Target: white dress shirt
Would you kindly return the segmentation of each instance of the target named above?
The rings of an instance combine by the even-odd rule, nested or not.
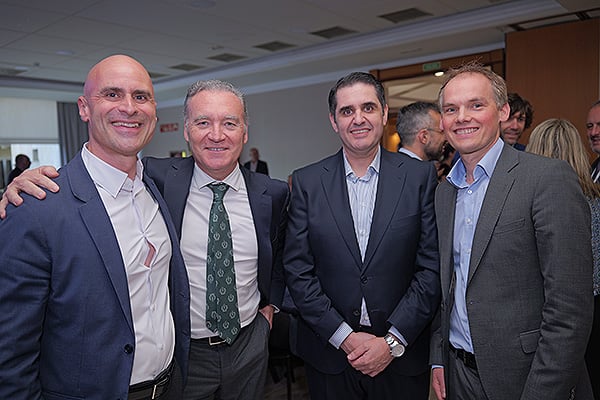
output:
[[[153,379],[170,364],[174,354],[175,334],[173,318],[170,311],[168,284],[169,268],[172,250],[169,234],[158,205],[141,180],[143,167],[138,159],[136,175],[133,181],[123,172],[102,161],[90,152],[84,143],[82,154],[84,164],[97,188],[114,230],[125,266],[136,342],[132,372],[130,383],[133,384]]]
[[[194,339],[216,336],[206,326],[205,314],[206,308],[206,264],[208,233],[208,221],[214,193],[206,186],[216,181],[195,165],[189,195],[186,203],[182,225],[181,248],[189,277],[191,301],[191,335]],[[222,181],[230,187],[223,200],[230,222],[234,255],[234,263],[240,320],[242,328],[251,323],[257,314],[260,300],[260,294],[258,288],[258,245],[252,212],[250,207],[246,185],[240,169],[237,165],[233,172]]]

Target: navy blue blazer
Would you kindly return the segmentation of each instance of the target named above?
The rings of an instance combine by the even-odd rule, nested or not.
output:
[[[437,184],[436,173],[432,165],[382,149],[379,180],[368,245],[362,262],[353,223],[347,189],[342,151],[319,162],[294,172],[286,245],[284,255],[284,267],[287,285],[301,317],[298,324],[297,349],[299,356],[323,373],[337,374],[349,365],[344,351],[335,348],[327,342],[344,320],[356,331],[360,330],[361,298],[365,299],[374,335],[382,337],[393,324],[409,343],[405,354],[387,366],[405,375],[421,374],[428,369],[430,323],[437,309],[440,298],[439,265],[434,207],[434,192]]]
[[[60,176],[55,180],[61,190],[55,194],[48,192],[44,202],[27,196],[19,208],[10,207],[7,218],[0,222],[0,384],[0,399],[65,399],[80,398],[104,400],[109,399],[127,399],[135,349],[135,339],[126,274],[117,240],[110,221],[96,188],[85,168],[80,153],[60,171]],[[171,305],[176,331],[176,359],[183,371],[187,371],[189,344],[189,285],[173,224],[166,209],[166,205],[151,182],[145,183],[158,202],[173,243],[169,282]]]
[[[250,171],[244,168],[240,168],[246,184],[250,206],[253,216],[258,244],[258,285],[261,296],[260,307],[272,304],[281,308],[284,290],[284,283],[282,267],[282,256],[287,219],[287,210],[289,199],[289,189],[285,182],[269,178],[268,176]],[[162,159],[146,156],[143,160],[145,167],[145,173],[155,182],[158,189],[163,195],[174,221],[177,234],[180,239],[184,213],[194,169],[194,161],[193,157],[183,158],[168,158]]]

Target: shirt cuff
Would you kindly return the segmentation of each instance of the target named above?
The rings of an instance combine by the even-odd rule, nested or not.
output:
[[[408,345],[407,341],[405,339],[401,333],[393,326],[391,326],[389,330],[389,332],[399,339],[402,344],[407,347]]]
[[[341,345],[344,341],[353,331],[351,327],[345,322],[342,322],[338,328],[334,333],[329,339],[329,343],[333,345],[337,349],[339,349]]]

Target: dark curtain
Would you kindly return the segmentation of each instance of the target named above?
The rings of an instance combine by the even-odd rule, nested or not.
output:
[[[58,131],[62,165],[64,165],[76,155],[88,138],[88,133],[87,124],[80,119],[77,103],[69,103],[57,102],[58,124]]]

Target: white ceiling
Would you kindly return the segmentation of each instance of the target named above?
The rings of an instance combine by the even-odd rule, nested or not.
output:
[[[231,81],[248,93],[253,93],[334,80],[349,71],[405,65],[472,52],[503,48],[505,32],[539,25],[538,18],[555,23],[547,18],[584,11],[588,13],[558,18],[564,20],[600,16],[599,0],[522,0],[518,1],[482,0],[193,0],[0,0],[0,97],[33,97],[73,102],[80,93],[88,70],[100,59],[115,53],[129,54],[143,63],[152,74],[159,106],[174,106],[182,103],[186,87],[197,79],[217,78]],[[383,19],[380,15],[416,8],[430,15],[396,23]],[[337,26],[356,32],[328,40],[311,33]],[[275,41],[294,45],[278,51],[265,50],[255,46]],[[233,62],[217,61],[211,57],[227,54],[245,57]],[[182,63],[203,67],[190,72],[172,68]]]

